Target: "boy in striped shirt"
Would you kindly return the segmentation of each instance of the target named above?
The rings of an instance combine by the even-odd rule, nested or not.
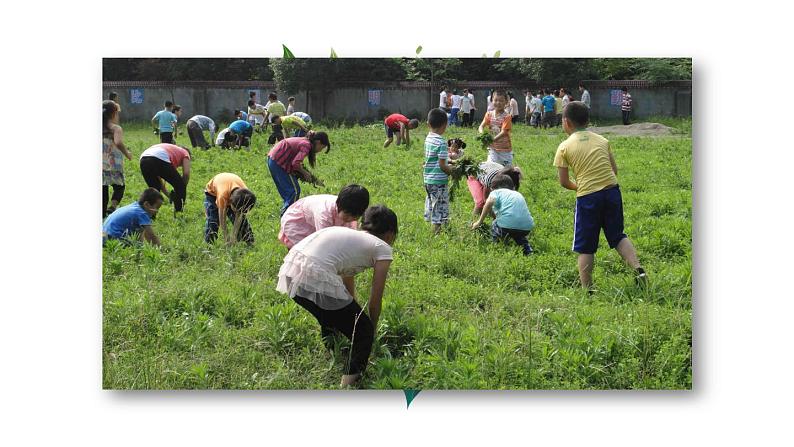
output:
[[[428,114],[428,124],[431,130],[426,137],[425,144],[424,179],[426,195],[424,219],[432,224],[433,234],[439,234],[442,225],[449,220],[449,206],[448,177],[454,169],[448,162],[448,145],[442,136],[446,129],[448,123],[447,114],[439,108],[431,110]]]

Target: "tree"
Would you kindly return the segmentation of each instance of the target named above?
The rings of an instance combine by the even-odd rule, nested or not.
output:
[[[564,86],[573,86],[583,79],[592,79],[595,73],[591,63],[592,59],[580,58],[511,58],[500,61],[495,67],[511,79],[530,78],[541,84],[551,87]]]

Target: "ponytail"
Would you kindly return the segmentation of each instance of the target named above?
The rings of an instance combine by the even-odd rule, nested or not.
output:
[[[112,131],[110,127],[110,122],[114,114],[118,109],[118,107],[114,101],[110,100],[105,100],[102,104],[102,124],[103,136],[112,134]]]

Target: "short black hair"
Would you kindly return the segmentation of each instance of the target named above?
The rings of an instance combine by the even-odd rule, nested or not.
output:
[[[428,124],[432,129],[436,129],[441,127],[446,124],[448,120],[447,115],[444,111],[439,108],[435,108],[430,110],[428,114],[427,119]]]
[[[491,190],[504,189],[509,189],[514,190],[514,184],[511,178],[507,175],[500,174],[495,176],[491,182]]]
[[[586,88],[584,83],[581,82],[577,85],[582,88]]]
[[[270,94],[269,92],[268,98],[271,100],[276,100],[277,98],[277,94],[275,92],[271,92]]]
[[[398,232],[398,222],[397,215],[391,210],[384,205],[376,205],[366,209],[363,216],[363,220],[361,228],[369,233],[379,237],[384,235],[391,230],[396,235]]]
[[[505,168],[498,172],[497,176],[502,175],[508,176],[512,180],[513,184],[513,189],[518,190],[520,186],[520,179],[521,175],[519,170],[512,166]]]
[[[233,112],[235,116],[239,114],[241,114],[241,110],[236,110],[236,108]]]
[[[281,117],[277,115],[273,115],[272,117],[271,115],[270,122],[274,124],[275,124],[277,119],[280,119]]]
[[[565,118],[577,128],[586,126],[589,121],[589,109],[582,101],[572,101],[567,104],[563,111],[563,118]]]
[[[172,109],[172,112],[176,112],[181,110],[182,109],[180,105],[174,105]]]
[[[410,119],[408,125],[414,127],[412,128],[416,128],[418,127],[420,123],[418,119]]]
[[[253,100],[249,100],[247,104],[248,104],[249,107],[254,107],[255,105],[255,101]]]
[[[167,100],[164,102],[164,106],[167,107],[171,107],[173,106],[173,102],[169,100]]]
[[[158,190],[154,188],[146,188],[139,197],[138,204],[142,206],[145,203],[154,204],[158,201],[163,202],[164,198]]]
[[[114,91],[113,91],[109,93],[109,95],[108,99],[111,100],[116,101],[114,100],[118,99],[118,93]]]
[[[249,94],[249,98],[254,98],[256,96],[256,92],[254,91],[250,91]]]
[[[256,202],[256,196],[249,189],[243,188],[234,189],[230,195],[229,201],[239,213],[246,213],[252,209]]]
[[[337,197],[336,203],[338,211],[343,211],[353,216],[358,217],[362,216],[369,205],[370,196],[368,191],[365,187],[355,184],[350,184],[342,188]]]
[[[501,96],[505,98],[507,98],[507,94],[505,90],[501,89],[496,89],[492,91],[491,98],[493,102],[493,100],[495,96]]]
[[[628,92],[628,88],[625,86],[620,89],[624,92]]]

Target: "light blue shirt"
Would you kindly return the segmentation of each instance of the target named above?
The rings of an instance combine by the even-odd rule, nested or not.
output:
[[[140,232],[143,226],[152,224],[152,219],[137,201],[132,204],[119,208],[107,217],[103,224],[103,231],[110,239],[118,239],[125,238]]]
[[[177,116],[171,112],[166,110],[160,110],[154,115],[153,119],[158,120],[159,124],[159,132],[173,132],[173,123],[177,122]]]
[[[529,211],[525,200],[523,196],[520,192],[508,189],[501,188],[491,192],[489,197],[494,199],[493,210],[496,216],[496,221],[499,226],[503,228],[518,230],[530,230],[534,228],[534,220]]]

